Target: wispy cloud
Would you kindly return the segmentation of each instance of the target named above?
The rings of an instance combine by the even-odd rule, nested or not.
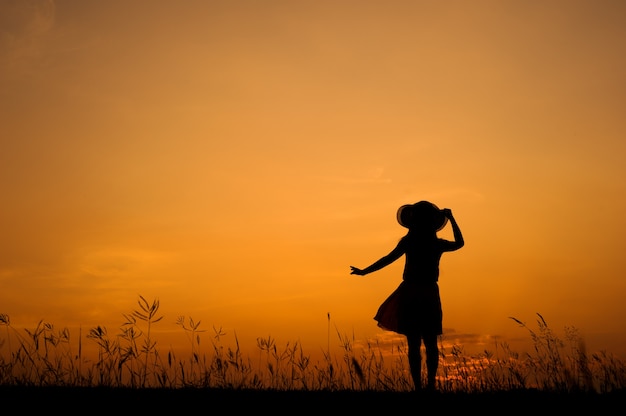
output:
[[[390,178],[386,177],[386,169],[382,166],[375,166],[362,173],[361,175],[349,176],[320,176],[319,179],[324,182],[345,185],[372,184],[384,184],[393,182]]]
[[[54,26],[56,6],[53,0],[12,1],[6,0],[0,0],[0,65],[10,67],[29,61],[40,56],[41,44],[44,38]]]

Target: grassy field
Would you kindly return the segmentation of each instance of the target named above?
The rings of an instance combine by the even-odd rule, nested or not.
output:
[[[79,344],[78,352],[72,348],[68,329],[57,330],[51,323],[39,322],[33,330],[13,328],[8,315],[0,314],[0,324],[7,329],[0,334],[0,401],[8,408],[48,411],[57,409],[67,414],[112,411],[210,410],[214,409],[245,410],[256,409],[278,413],[300,411],[385,411],[427,407],[441,410],[474,409],[484,413],[508,411],[600,411],[624,403],[626,398],[626,364],[606,351],[588,355],[574,328],[566,329],[565,340],[560,338],[539,314],[536,330],[513,318],[514,322],[526,329],[534,345],[533,354],[516,354],[503,343],[496,354],[486,351],[476,356],[465,356],[461,346],[442,347],[436,392],[414,392],[408,372],[405,346],[383,354],[375,344],[356,352],[351,340],[338,334],[342,348],[337,357],[327,353],[322,360],[314,362],[297,343],[279,347],[271,337],[257,339],[258,356],[256,363],[243,355],[237,342],[234,346],[221,345],[221,330],[214,330],[209,348],[200,348],[199,323],[181,317],[177,322],[189,341],[189,353],[180,358],[170,351],[161,352],[152,334],[160,319],[158,299],[150,302],[140,296],[137,309],[124,316],[126,320],[118,333],[110,335],[105,327],[93,327]],[[97,348],[96,358],[83,355],[82,342],[88,342]]]

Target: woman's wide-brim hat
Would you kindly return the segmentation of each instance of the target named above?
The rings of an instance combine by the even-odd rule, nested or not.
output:
[[[407,204],[400,207],[397,212],[397,221],[404,227],[409,228],[417,226],[431,228],[435,231],[438,231],[444,228],[448,220],[443,211],[434,204],[428,201],[420,201],[414,204]]]

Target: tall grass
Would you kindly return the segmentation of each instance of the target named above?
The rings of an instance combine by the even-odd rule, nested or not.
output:
[[[257,339],[258,356],[255,361],[243,354],[236,336],[233,345],[223,345],[223,328],[202,329],[199,321],[180,316],[176,322],[188,340],[189,353],[180,357],[171,349],[162,353],[153,334],[153,327],[161,321],[158,298],[150,302],[140,295],[137,308],[125,317],[119,333],[111,335],[105,327],[98,326],[89,330],[83,340],[82,329],[78,333],[77,349],[72,349],[71,334],[67,329],[58,330],[52,324],[41,321],[32,329],[18,330],[12,326],[8,315],[0,313],[0,324],[6,328],[0,336],[0,386],[39,386],[165,388],[203,387],[231,389],[393,391],[410,391],[413,385],[408,370],[407,345],[401,341],[390,350],[373,341],[355,349],[355,338],[336,332],[340,345],[337,355],[330,354],[330,340],[321,360],[313,361],[297,342],[279,346],[272,336]],[[526,389],[568,393],[585,392],[605,393],[626,388],[626,364],[607,352],[594,353],[589,357],[582,339],[574,328],[565,328],[565,339],[559,338],[539,313],[535,330],[516,318],[510,318],[528,333],[534,347],[530,353],[517,354],[505,343],[496,343],[494,352],[486,350],[477,355],[465,354],[462,346],[454,345],[446,347],[440,339],[440,368],[437,380],[439,390],[446,392],[466,392],[471,393]],[[95,359],[82,352],[85,341],[96,347]],[[201,347],[201,333],[210,332],[209,348]],[[331,322],[328,314],[329,340],[331,335]]]
[[[626,363],[605,351],[588,355],[583,341],[574,327],[565,327],[565,339],[561,339],[549,326],[541,314],[537,314],[537,329],[533,329],[515,317],[509,318],[527,331],[531,339],[533,347],[532,351],[522,354],[512,351],[509,345],[503,342],[496,345],[497,349],[495,353],[488,350],[475,356],[465,356],[462,347],[453,346],[449,352],[442,352],[443,372],[441,379],[446,380],[442,384],[444,389],[452,391],[485,392],[500,390],[535,389],[548,392],[563,393],[580,393],[591,392],[606,393],[618,390],[623,390],[626,386]]]

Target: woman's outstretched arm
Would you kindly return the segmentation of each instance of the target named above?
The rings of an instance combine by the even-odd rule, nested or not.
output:
[[[404,252],[400,242],[389,254],[383,257],[364,269],[360,269],[354,266],[350,266],[351,270],[351,274],[363,276],[383,268],[392,263],[396,260],[401,257]]]

